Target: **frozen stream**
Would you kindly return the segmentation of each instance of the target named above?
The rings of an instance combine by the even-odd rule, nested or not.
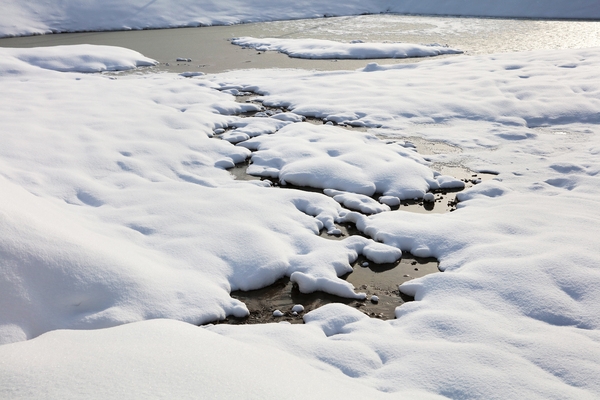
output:
[[[112,45],[130,48],[161,62],[156,69],[176,72],[195,71],[214,73],[226,70],[246,68],[303,68],[325,70],[354,69],[364,67],[366,60],[296,60],[275,52],[261,53],[231,45],[228,40],[235,37],[248,36],[259,38],[311,38],[341,41],[362,40],[366,42],[402,42],[420,44],[438,43],[461,49],[471,55],[549,49],[583,48],[600,45],[600,21],[551,21],[545,20],[444,17],[385,15],[371,15],[271,22],[226,26],[154,30],[107,32],[87,32],[0,39],[0,47],[28,47],[82,44]],[[381,64],[388,64],[419,61],[421,59],[385,59],[376,61]],[[190,58],[191,62],[176,62],[179,57]]]

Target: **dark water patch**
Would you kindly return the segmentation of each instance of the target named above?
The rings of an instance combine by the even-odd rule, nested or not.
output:
[[[341,240],[350,236],[357,235],[369,238],[369,237],[359,230],[354,223],[348,222],[340,224],[335,224],[336,228],[339,230],[340,234],[332,235],[328,233],[326,229],[322,229],[319,236],[326,238],[336,240]]]
[[[251,175],[247,173],[247,169],[251,163],[249,158],[243,162],[235,164],[236,165],[232,168],[226,170],[233,176],[235,180],[241,180],[245,181],[256,180],[269,180],[267,178]]]
[[[250,315],[244,318],[229,317],[216,323],[241,324],[254,324],[286,321],[292,323],[303,323],[302,315],[329,303],[341,303],[356,308],[370,317],[385,319],[395,319],[395,308],[415,299],[400,292],[398,286],[404,282],[430,274],[439,272],[439,261],[434,258],[423,258],[415,257],[409,254],[404,254],[401,260],[394,263],[384,264],[374,264],[361,255],[353,264],[353,272],[341,277],[354,285],[357,292],[363,292],[367,294],[367,300],[358,300],[341,297],[322,292],[316,292],[307,294],[301,293],[297,285],[285,277],[264,288],[250,291],[232,291],[230,296],[247,304]],[[304,306],[304,311],[295,313],[291,309],[298,304]],[[277,317],[272,314],[277,310],[281,311],[284,315]],[[377,302],[371,300],[372,296],[377,296]]]
[[[395,308],[406,302],[414,300],[411,296],[406,295],[399,291],[398,286],[402,283],[434,273],[440,272],[438,259],[432,258],[423,258],[415,257],[408,253],[404,253],[402,259],[394,263],[377,264],[367,260],[364,256],[360,256],[353,265],[353,272],[344,278],[354,285],[357,292],[363,292],[367,294],[367,300],[357,307],[366,314],[372,317],[387,319],[395,319]],[[377,301],[371,301],[374,297]]]

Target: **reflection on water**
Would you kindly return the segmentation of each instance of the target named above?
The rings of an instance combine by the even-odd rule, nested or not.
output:
[[[404,42],[420,44],[438,43],[461,49],[470,55],[545,49],[562,49],[600,46],[600,21],[561,21],[514,19],[416,16],[378,14],[357,16],[284,21],[227,26],[116,32],[93,32],[0,39],[0,47],[31,47],[89,43],[91,44],[121,46],[133,49],[162,63],[152,70],[165,70],[173,72],[198,71],[213,73],[231,69],[260,68],[299,68],[325,70],[355,69],[364,67],[370,60],[309,60],[293,59],[281,54],[270,52],[265,53],[244,49],[230,44],[228,39],[241,36],[291,38],[315,38],[341,41],[362,40],[368,42]],[[416,62],[424,60],[420,59],[375,60],[381,64]],[[176,62],[177,57],[190,58],[192,62]]]

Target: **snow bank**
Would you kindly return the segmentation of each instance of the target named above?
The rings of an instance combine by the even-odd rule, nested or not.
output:
[[[345,213],[335,200],[321,194],[271,188],[261,182],[235,181],[224,168],[246,160],[251,151],[223,140],[211,139],[214,130],[238,123],[244,125],[241,118],[221,114],[245,110],[248,105],[235,103],[232,96],[213,89],[209,83],[166,74],[122,77],[56,72],[9,57],[0,59],[0,70],[12,72],[0,76],[4,98],[0,112],[0,129],[3,139],[0,148],[0,231],[0,304],[0,343],[29,339],[52,329],[67,328],[89,329],[106,327],[149,318],[167,317],[199,324],[232,315],[245,316],[246,306],[228,295],[230,291],[256,289],[297,271],[320,281],[315,290],[343,291],[354,298],[353,286],[337,277],[351,270],[350,262],[376,244],[368,239],[333,241],[318,237],[320,230],[335,231],[335,223]],[[74,54],[88,47],[54,49],[59,54],[68,54],[75,70],[81,69]],[[38,49],[20,50],[24,60],[34,60]],[[387,254],[397,257],[397,249],[387,246]],[[255,118],[283,125],[290,122]],[[123,50],[115,48],[114,60],[119,58]],[[265,134],[270,126],[263,126],[258,133]]]
[[[328,40],[310,39],[282,39],[268,38],[260,39],[249,37],[231,39],[231,44],[253,48],[259,51],[277,51],[295,58],[320,59],[373,59],[394,58],[427,57],[445,54],[460,54],[462,51],[438,45],[420,45],[405,43],[365,43],[361,42],[343,43]]]
[[[109,46],[87,45],[77,45],[73,46],[57,46],[26,49],[12,48],[0,48],[0,55],[4,58],[10,57],[24,62],[30,65],[51,70],[65,72],[88,72],[119,71],[133,69],[137,67],[152,66],[158,63],[154,60],[150,59],[135,51],[123,48]]]
[[[18,399],[44,398],[70,398],[81,393],[91,399],[130,398],[173,398],[184,399],[207,398],[234,399],[303,399],[348,397],[359,396],[372,399],[391,397],[355,382],[351,379],[330,369],[306,364],[303,360],[285,352],[248,345],[191,325],[171,320],[152,320],[105,330],[89,331],[54,331],[30,341],[0,346],[0,394],[3,398]],[[422,392],[406,391],[407,395],[422,398],[437,398]],[[297,388],[304,382],[312,382],[308,387]]]
[[[111,1],[91,1],[83,3],[75,0],[62,1],[58,5],[55,1],[39,0],[25,2],[13,0],[5,0],[3,4],[0,20],[0,36],[26,35],[73,31],[119,30],[199,26],[206,25],[225,25],[237,23],[289,19],[307,18],[389,12],[412,14],[457,15],[508,17],[600,19],[600,10],[594,0],[549,0],[542,2],[530,0],[494,0],[483,3],[477,0],[404,0],[391,3],[383,0],[372,0],[368,2],[352,0],[342,2],[301,0],[292,3],[269,0],[263,0],[253,3],[252,7],[242,0],[231,0],[218,2],[211,0],[187,0],[174,2],[166,0],[148,2],[144,0]]]
[[[596,49],[582,49],[468,57],[458,56],[451,59],[388,66],[368,65],[365,70],[315,73],[300,71],[281,71],[276,75],[263,75],[250,71],[242,71],[218,77],[219,84],[260,91],[264,105],[290,108],[294,113],[320,118],[342,124],[409,131],[414,124],[419,124],[421,131],[434,132],[437,125],[454,121],[473,122],[461,132],[451,133],[455,144],[464,147],[492,148],[500,143],[534,138],[538,133],[526,128],[574,123],[600,123],[600,115],[597,111],[600,107],[595,80],[598,58]],[[478,135],[475,126],[482,121],[493,123],[485,132]],[[439,139],[448,142],[448,134],[444,132]]]

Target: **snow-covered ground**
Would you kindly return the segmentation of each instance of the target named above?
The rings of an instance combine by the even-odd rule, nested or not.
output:
[[[128,49],[94,46],[0,51],[0,233],[0,398],[198,398],[387,398],[597,398],[600,394],[600,162],[600,55],[597,49],[543,51],[471,57],[462,56],[394,66],[369,65],[358,71],[316,72],[286,70],[253,70],[187,77],[173,74],[85,74],[77,71],[125,70],[153,64],[153,60]],[[229,296],[230,290],[260,288],[287,274],[304,291],[322,290],[347,297],[366,297],[341,278],[360,253],[376,263],[397,260],[402,251],[438,258],[444,272],[402,284],[401,290],[417,299],[396,309],[396,320],[380,321],[342,304],[331,304],[304,315],[305,325],[193,326],[230,315],[245,316],[247,306]],[[463,184],[434,170],[443,165],[459,165],[499,175],[459,194],[459,209],[449,214],[415,214],[388,208],[400,199],[424,196],[429,189]],[[78,29],[87,13],[67,2],[39,26],[23,11],[30,7],[43,15],[50,3],[6,4],[22,34],[48,29],[47,20],[63,29]],[[267,181],[237,181],[225,169],[252,156],[251,172],[292,183],[326,189],[324,194],[269,186]],[[242,119],[234,114],[260,109],[255,103],[235,103],[233,93],[253,91],[264,106],[287,107],[289,112]],[[463,151],[422,156],[405,139],[415,137],[444,142],[460,147]],[[167,6],[161,1],[140,4],[136,14],[129,3],[115,4],[114,26],[98,17],[102,30],[120,25],[119,10],[128,10],[130,19]],[[350,221],[374,240],[354,237],[336,241],[317,236],[321,229],[336,233],[336,222]],[[331,123],[369,128],[368,133],[302,122],[303,117],[319,117]],[[329,5],[306,3],[306,9],[331,7],[339,12],[357,12],[357,4]],[[240,9],[259,20],[285,9]]]
[[[479,0],[374,0],[364,1],[356,0],[334,1],[299,0],[292,2],[269,0],[254,1],[250,4],[241,0],[218,1],[212,0],[182,0],[175,2],[168,0],[94,0],[82,2],[77,0],[66,0],[58,2],[50,0],[18,1],[14,0],[3,0],[0,16],[0,37],[74,31],[119,30],[217,25],[276,20],[389,12],[407,14],[456,15],[508,17],[598,19],[600,15],[600,7],[596,0],[547,0],[543,1],[529,0],[490,0],[483,2]]]

